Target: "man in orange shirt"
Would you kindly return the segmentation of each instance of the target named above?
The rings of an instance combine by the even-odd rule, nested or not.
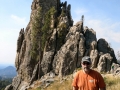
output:
[[[73,88],[73,90],[106,90],[106,86],[103,78],[99,72],[98,74],[98,72],[91,69],[90,70],[91,64],[91,60],[89,56],[84,56],[86,57],[83,57],[81,62],[82,68],[82,70],[78,71],[75,76],[72,84]]]

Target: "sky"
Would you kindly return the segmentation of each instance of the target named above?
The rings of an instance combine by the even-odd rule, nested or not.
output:
[[[120,42],[120,4],[119,6],[120,0],[61,0],[61,2],[67,1],[67,4],[71,4],[71,14],[75,25],[76,21],[77,22],[81,20],[81,16],[84,15],[84,26],[88,26],[86,27],[91,28],[95,31],[96,31],[97,40],[101,39],[99,38],[104,38],[110,45],[114,50],[116,55],[119,50],[120,52],[120,46],[119,48]],[[0,0],[0,67],[3,65],[14,65],[15,61],[16,53],[17,41],[19,34],[20,29],[22,28],[26,28],[27,25],[30,19],[31,7],[32,1],[34,0]]]

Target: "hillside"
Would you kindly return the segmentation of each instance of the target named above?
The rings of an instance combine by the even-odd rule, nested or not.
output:
[[[43,87],[44,89],[45,90],[72,90],[72,86],[71,86],[73,78],[73,75],[69,75],[65,77],[61,80],[57,77],[53,78],[56,80],[54,82],[50,82],[52,83],[48,85],[47,82],[45,86],[45,83],[43,86],[42,83],[39,81],[34,82],[34,85],[31,85],[31,88],[30,86],[28,90],[42,90]],[[105,81],[106,85],[106,90],[119,90],[120,86],[120,77],[116,76],[118,77],[113,76],[113,74],[102,74],[103,77]]]
[[[16,74],[16,70],[15,67],[11,66],[8,66],[8,67],[1,69],[0,70],[0,77],[3,78],[11,78],[15,77],[17,73]]]

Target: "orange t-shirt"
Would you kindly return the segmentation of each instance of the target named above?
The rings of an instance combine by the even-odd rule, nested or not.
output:
[[[87,74],[84,72],[82,71],[84,70],[81,70],[77,72],[75,76],[73,81],[72,86],[78,87],[79,89],[77,90],[99,90],[99,88],[104,88],[105,87],[105,83],[102,76],[101,75],[101,74],[96,71],[92,70]]]

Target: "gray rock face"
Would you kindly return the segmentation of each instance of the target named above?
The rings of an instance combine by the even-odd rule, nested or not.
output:
[[[98,52],[103,54],[110,53],[110,54],[113,58],[113,62],[116,63],[117,63],[117,60],[115,56],[114,51],[109,45],[107,41],[104,39],[102,38],[98,40],[97,44]]]
[[[78,67],[82,66],[80,64],[83,56],[84,56],[86,48],[85,47],[85,38],[83,34],[81,32],[79,37],[78,41],[79,40],[78,44],[78,48],[77,59],[77,63],[76,61],[77,65],[76,63],[77,67]]]
[[[66,38],[66,42],[57,53],[54,59],[53,64],[53,68],[55,73],[61,76],[64,75],[66,75],[70,73],[70,72],[74,72],[73,71],[76,67],[77,53],[77,45],[79,42],[78,41],[80,37],[79,32],[76,32],[76,29],[73,28],[76,28],[75,26],[73,27],[72,26]]]
[[[97,67],[98,59],[99,55],[97,54],[99,54],[97,48],[97,42],[95,41],[94,40],[91,44],[90,59],[91,57],[92,64],[92,68],[96,68]]]
[[[51,69],[52,71],[52,64],[55,52],[56,48],[56,43],[57,43],[56,39],[57,39],[56,35],[57,31],[55,28],[54,31],[48,43],[47,44],[47,45],[44,51],[42,63],[41,61],[41,67],[43,74],[44,75],[49,72],[50,72]]]
[[[96,32],[92,29],[90,29],[86,28],[84,32],[85,32],[85,37],[86,41],[85,45],[86,43],[86,49],[88,49],[89,50],[93,41],[97,41],[96,34]],[[89,53],[88,54],[89,56]]]
[[[118,67],[119,69],[120,65],[115,63],[112,63],[111,68],[111,73],[115,74],[115,72],[117,69]]]
[[[13,80],[12,84],[4,89],[7,90],[27,90],[27,86],[28,88],[34,81],[39,79],[43,76],[47,74],[52,71],[55,75],[64,76],[69,74],[73,72],[76,68],[81,67],[81,60],[83,56],[90,56],[92,61],[92,68],[94,68],[98,67],[98,70],[101,71],[109,72],[111,68],[112,63],[117,61],[114,54],[114,50],[110,47],[105,39],[99,39],[97,42],[96,33],[93,29],[89,29],[88,27],[83,28],[83,21],[80,21],[76,23],[77,24],[73,26],[73,22],[71,14],[71,4],[67,5],[67,2],[61,3],[60,0],[33,0],[31,7],[32,10],[29,23],[25,30],[23,29],[20,31],[17,43],[17,50],[15,62],[15,67],[16,65],[18,75]],[[36,40],[37,43],[34,51],[36,58],[33,58],[31,51],[32,50],[34,45],[33,36],[33,31],[36,32],[33,28],[33,22],[35,21],[34,18],[40,6],[41,8],[42,6],[42,15],[40,19],[40,23],[38,24],[42,25],[37,30],[42,29],[43,31],[43,26],[46,25],[45,28],[48,27],[49,31],[45,33],[49,33],[48,38],[45,39],[45,43],[43,47],[41,47],[43,46],[40,44],[44,42],[40,39],[36,39],[37,41]],[[54,5],[56,12],[54,15],[50,13],[50,25],[47,26],[45,22],[45,16],[46,14]],[[44,38],[41,36],[44,36],[43,32],[38,32],[34,38]]]
[[[111,57],[109,53],[107,53],[105,54],[100,56],[98,66],[98,70],[101,72],[110,72],[112,62],[113,58]]]
[[[21,82],[21,77],[17,76],[15,77],[14,78],[12,83],[13,89],[13,90],[17,90]]]
[[[24,39],[24,28],[22,29],[21,30],[19,34],[19,36],[17,42],[17,52],[21,52],[20,51],[22,44],[22,43]]]
[[[13,90],[13,87],[11,83],[10,85],[9,85],[4,89],[7,90]]]
[[[106,40],[104,39],[99,39],[98,42],[98,51],[100,52],[107,53],[109,48],[109,46]]]
[[[115,70],[114,75],[115,76],[120,76],[120,67],[119,67]]]

